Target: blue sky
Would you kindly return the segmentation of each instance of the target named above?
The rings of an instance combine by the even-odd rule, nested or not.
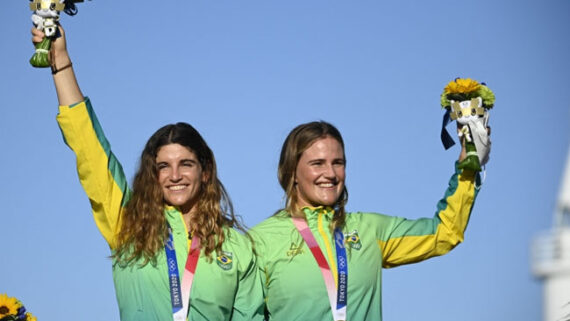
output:
[[[160,125],[180,121],[192,123],[203,135],[216,154],[220,175],[239,213],[250,227],[258,223],[283,205],[283,195],[276,178],[277,156],[286,134],[299,123],[322,119],[336,124],[345,138],[347,159],[348,210],[376,212],[412,218],[431,216],[444,191],[459,149],[443,150],[439,137],[442,113],[438,98],[445,84],[456,77],[469,77],[486,82],[498,97],[491,115],[493,148],[486,178],[466,233],[466,241],[448,255],[413,265],[383,271],[383,304],[384,320],[538,320],[541,316],[542,285],[531,275],[529,247],[533,236],[552,225],[554,207],[569,144],[570,104],[567,99],[570,49],[570,2],[563,0],[529,1],[332,1],[316,0],[264,1],[258,0],[145,2],[95,0],[80,4],[77,17],[62,16],[72,60],[84,94],[90,97],[110,143],[130,179],[145,141]],[[74,155],[64,144],[55,120],[57,101],[49,71],[33,69],[27,62],[33,51],[29,33],[31,22],[27,1],[4,0],[2,67],[0,134],[1,236],[0,292],[18,297],[41,320],[118,320],[108,247],[94,225],[88,201],[76,178]]]

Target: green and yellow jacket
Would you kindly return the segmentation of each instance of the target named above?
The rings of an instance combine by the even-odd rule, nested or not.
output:
[[[472,172],[457,169],[451,180],[443,198],[437,205],[437,211],[433,217],[413,220],[379,214],[358,212],[348,213],[343,231],[347,250],[348,268],[347,320],[382,320],[382,268],[388,268],[417,262],[447,253],[463,240],[464,234],[478,190],[475,182],[478,176]],[[282,211],[253,227],[251,234],[255,240],[259,268],[264,280],[264,293],[269,320],[296,320],[329,321],[333,319],[326,288],[322,275],[314,257],[294,225],[288,212]],[[336,279],[336,250],[333,236],[329,228],[334,212],[331,208],[303,208],[309,226]]]
[[[90,201],[96,224],[112,251],[116,248],[115,238],[120,228],[121,214],[127,203],[131,193],[121,166],[114,155],[99,123],[89,100],[70,106],[60,106],[57,119],[66,143],[75,153],[77,160],[77,168],[80,181]],[[203,253],[199,259],[191,293],[191,302],[189,310],[189,320],[263,320],[262,284],[257,273],[256,264],[250,241],[236,230],[229,228],[225,230],[226,240],[222,247],[224,260],[215,257],[209,262]],[[113,262],[113,276],[121,320],[126,321],[169,321],[173,320],[170,294],[169,277],[164,249],[156,255],[156,264],[148,264],[141,266],[140,261],[125,267]],[[164,214],[172,229],[179,272],[183,273],[189,249],[188,231],[178,208],[166,206]]]

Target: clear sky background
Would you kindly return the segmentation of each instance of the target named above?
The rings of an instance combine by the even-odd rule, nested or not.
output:
[[[234,202],[235,208],[249,226],[257,224],[283,205],[283,195],[276,178],[277,157],[286,134],[299,123],[321,119],[334,123],[345,138],[347,159],[348,210],[377,212],[413,218],[433,215],[452,172],[460,148],[444,151],[439,137],[442,115],[438,99],[444,86],[455,77],[468,77],[485,82],[497,95],[491,118],[493,147],[485,181],[466,232],[466,241],[447,255],[414,265],[384,270],[383,299],[384,320],[405,320],[508,320],[533,321],[541,319],[542,284],[530,274],[530,242],[537,233],[550,227],[569,143],[570,2],[566,0],[523,1],[429,1],[411,0],[385,1],[295,0],[173,1],[96,0],[79,4],[78,16],[62,15],[72,59],[83,93],[90,97],[113,149],[131,180],[144,143],[156,129],[167,123],[187,121],[201,132],[215,152],[221,178]],[[49,70],[36,70],[27,63],[34,50],[30,40],[31,19],[27,1],[3,0],[1,61],[0,172],[0,292],[19,298],[40,320],[118,320],[108,248],[94,224],[87,199],[76,177],[74,155],[64,144],[55,120],[57,101]]]

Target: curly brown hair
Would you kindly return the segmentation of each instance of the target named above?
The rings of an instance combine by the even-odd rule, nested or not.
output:
[[[281,151],[278,169],[278,179],[287,197],[286,204],[284,209],[294,217],[304,217],[303,212],[297,207],[298,197],[295,186],[295,175],[298,163],[304,151],[306,150],[316,141],[323,138],[330,137],[336,140],[341,146],[343,150],[343,158],[346,160],[344,153],[344,143],[341,135],[337,128],[325,121],[316,121],[299,125],[292,130],[285,140]],[[330,227],[333,231],[336,227],[343,228],[345,221],[345,206],[348,200],[348,191],[345,184],[343,192],[335,204],[335,213]]]
[[[155,132],[147,142],[141,155],[139,168],[134,178],[132,196],[121,216],[121,227],[117,237],[117,247],[112,258],[123,264],[130,264],[138,261],[142,258],[142,265],[149,263],[156,264],[156,254],[162,250],[168,237],[168,227],[164,213],[165,205],[162,190],[158,182],[158,170],[156,162],[156,156],[161,147],[170,144],[179,144],[187,148],[196,155],[207,180],[202,184],[197,205],[197,215],[192,216],[188,230],[200,239],[202,248],[210,260],[212,252],[220,253],[222,245],[226,237],[225,227],[234,227],[244,231],[242,225],[235,216],[231,201],[222,183],[218,178],[214,154],[197,130],[187,123],[180,123],[166,125]]]

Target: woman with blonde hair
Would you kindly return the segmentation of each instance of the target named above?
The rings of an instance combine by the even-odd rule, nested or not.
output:
[[[263,319],[261,287],[250,240],[240,233],[243,229],[234,214],[230,200],[218,177],[213,153],[199,133],[189,124],[179,123],[163,126],[152,135],[144,147],[131,192],[121,166],[112,152],[88,98],[84,97],[79,88],[66,47],[64,31],[60,26],[61,36],[53,41],[50,54],[53,77],[60,105],[57,119],[66,143],[76,154],[79,179],[89,198],[97,226],[110,247],[113,261],[113,276],[121,320],[133,321],[210,320],[258,320]],[[33,43],[40,43],[44,36],[43,32],[33,28]]]
[[[382,320],[381,283],[382,269],[416,262],[447,253],[463,240],[463,236],[478,190],[478,174],[472,171],[456,169],[442,200],[437,205],[437,211],[433,217],[413,220],[373,213],[344,213],[349,194],[345,182],[346,158],[344,152],[344,143],[340,133],[332,124],[321,121],[299,125],[290,132],[282,147],[278,170],[278,179],[287,196],[285,207],[252,229],[258,255],[258,264],[265,282],[266,318],[272,320]],[[460,160],[465,159],[465,148],[462,149]]]

